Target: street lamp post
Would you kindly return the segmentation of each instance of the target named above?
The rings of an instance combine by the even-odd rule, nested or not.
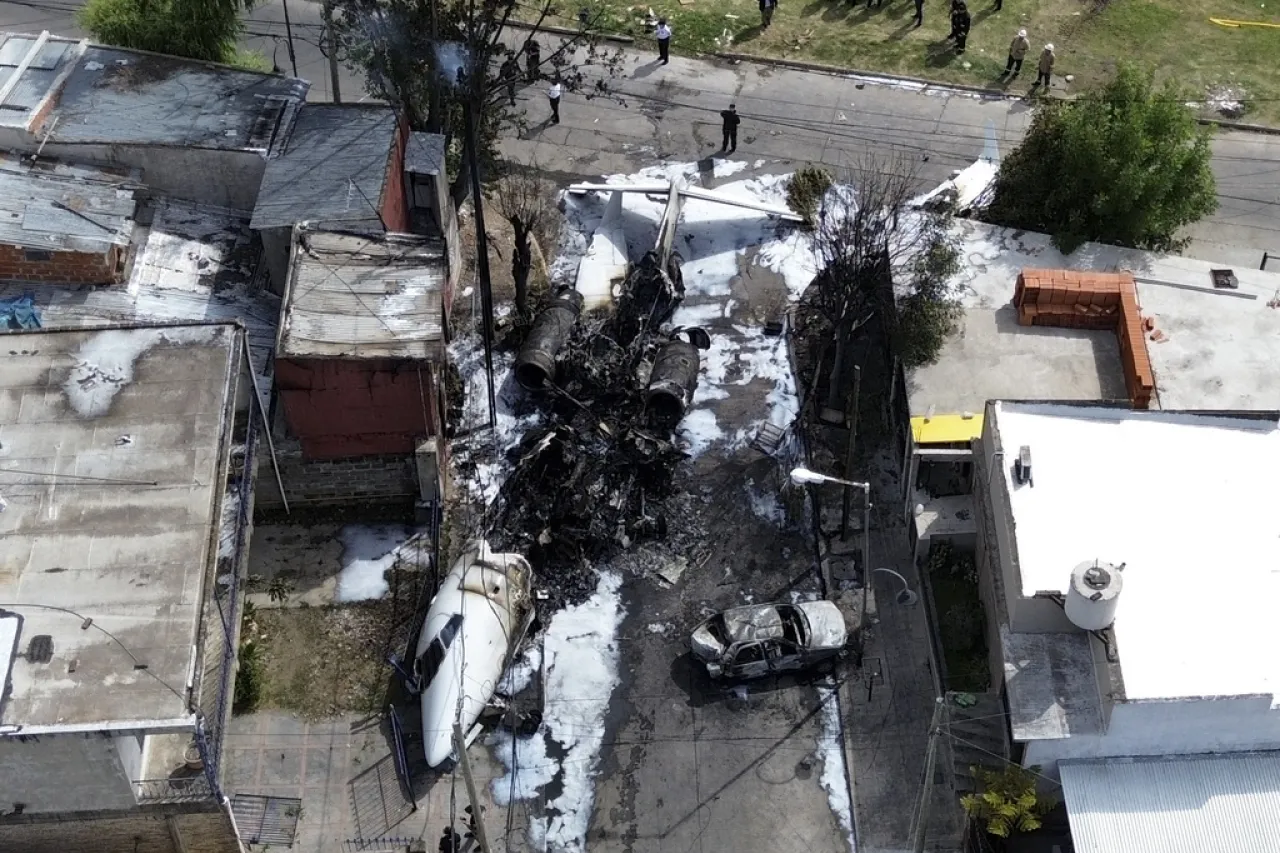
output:
[[[837,484],[852,489],[861,489],[864,495],[862,545],[863,592],[859,630],[864,630],[868,606],[868,598],[871,594],[870,575],[871,577],[869,539],[870,515],[870,482],[853,481],[834,477],[816,472],[799,466],[790,472],[790,480],[797,485],[815,485],[825,483]]]

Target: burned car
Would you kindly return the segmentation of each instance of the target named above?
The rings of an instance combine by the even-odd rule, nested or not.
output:
[[[795,604],[779,603],[732,608],[709,618],[696,628],[690,638],[693,656],[704,663],[711,677],[742,680],[809,669],[824,664],[830,665],[847,653],[848,633],[842,612],[832,601],[820,600]]]

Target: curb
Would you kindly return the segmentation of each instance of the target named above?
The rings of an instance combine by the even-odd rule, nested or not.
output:
[[[1198,122],[1203,125],[1212,126],[1225,130],[1275,136],[1280,136],[1280,127],[1275,127],[1242,122],[1226,119],[1198,118]]]
[[[1019,101],[1022,96],[974,85],[955,83],[944,83],[906,75],[892,75],[881,72],[867,71],[815,62],[766,57],[751,54],[731,52],[716,52],[709,54],[696,54],[692,58],[708,56],[731,62],[742,62],[845,77],[863,78],[874,84],[889,85],[905,83],[925,91],[948,92],[990,100]],[[1232,120],[1196,117],[1199,124],[1231,131],[1280,137],[1280,128]],[[524,30],[532,30],[570,36],[580,36],[579,30],[544,24],[536,27],[525,22],[511,21],[506,25]],[[598,37],[611,42],[626,45],[636,45],[635,37],[621,34],[601,33]]]
[[[907,83],[922,89],[980,96],[989,100],[1021,100],[1022,96],[1007,93],[980,86],[954,83],[943,83],[906,75],[896,75],[866,71],[814,62],[764,57],[751,54],[727,52],[718,52],[711,55],[732,62],[748,62],[759,65],[766,65],[838,76],[864,78],[871,82],[891,85],[895,83]],[[1256,124],[1224,119],[1196,117],[1199,124],[1232,131],[1280,136],[1280,127]]]
[[[564,27],[546,24],[534,25],[519,21],[508,21],[506,26],[528,31],[543,32],[576,37],[582,35],[581,31]],[[621,44],[635,44],[635,39],[629,35],[605,33],[595,33],[596,37],[609,41]]]
[[[773,66],[846,77],[853,76],[884,84],[905,83],[937,91],[947,91],[969,95],[979,95],[992,100],[1020,100],[1019,96],[975,85],[942,83],[912,76],[885,74],[814,62],[764,57],[751,54],[728,52],[719,52],[711,54],[724,60]]]

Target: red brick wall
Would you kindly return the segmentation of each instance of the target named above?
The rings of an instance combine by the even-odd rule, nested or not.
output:
[[[419,440],[438,433],[436,381],[430,364],[388,361],[277,359],[276,380],[285,416],[291,432],[301,441],[304,459],[312,460],[413,453]]]
[[[58,284],[112,284],[120,282],[123,274],[120,247],[114,245],[102,254],[72,252],[48,252],[48,260],[31,260],[30,250],[8,245],[0,245],[0,280]]]
[[[404,172],[404,159],[409,129],[406,121],[400,120],[393,148],[388,159],[386,180],[384,186],[381,214],[388,230],[401,233],[409,231],[409,217]]]
[[[1111,330],[1117,334],[1128,394],[1134,408],[1149,408],[1156,387],[1132,273],[1098,273],[1081,271],[1024,269],[1018,277],[1014,299],[1020,324],[1088,329]]]

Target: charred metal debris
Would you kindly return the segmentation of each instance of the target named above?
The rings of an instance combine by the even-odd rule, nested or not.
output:
[[[704,329],[672,327],[671,320],[684,295],[680,254],[672,252],[666,263],[652,250],[630,271],[614,308],[583,313],[583,295],[567,287],[557,292],[535,320],[516,357],[515,378],[544,411],[542,424],[528,433],[512,452],[514,468],[487,512],[489,537],[497,548],[526,554],[553,606],[585,600],[597,587],[591,564],[605,561],[636,543],[666,536],[676,465],[687,456],[672,436],[692,401],[700,365],[700,352],[711,345]]]

